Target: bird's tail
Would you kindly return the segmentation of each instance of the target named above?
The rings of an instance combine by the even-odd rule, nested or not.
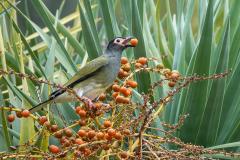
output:
[[[45,107],[48,106],[46,105],[52,102],[52,100],[48,99],[50,100],[45,100],[47,101],[42,102],[37,105],[33,107],[29,110],[32,114],[33,113],[40,110]]]

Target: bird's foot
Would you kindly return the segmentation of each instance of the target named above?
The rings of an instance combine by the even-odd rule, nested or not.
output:
[[[92,100],[86,97],[80,97],[84,100],[83,101],[88,109],[91,110],[96,107],[95,106],[95,105],[92,101]]]
[[[102,103],[102,106],[107,108],[111,107],[111,105],[106,103]]]

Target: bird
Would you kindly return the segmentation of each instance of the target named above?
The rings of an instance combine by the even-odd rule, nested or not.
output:
[[[66,90],[66,88],[74,90],[76,94],[80,97],[86,99],[89,103],[97,98],[100,94],[105,92],[107,88],[111,86],[115,80],[117,76],[121,66],[121,60],[122,52],[126,49],[130,47],[135,47],[136,45],[137,39],[133,37],[116,37],[109,42],[105,51],[102,55],[91,61],[81,68],[79,70],[73,77],[68,80],[68,82],[63,85],[63,88],[57,90],[51,93],[48,99],[31,108],[29,111],[32,113],[38,111],[47,106],[47,104],[56,103],[70,102],[77,101],[76,96],[69,94]]]

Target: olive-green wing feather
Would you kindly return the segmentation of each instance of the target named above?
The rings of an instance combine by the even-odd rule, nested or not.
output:
[[[86,79],[83,77],[87,77],[102,67],[108,64],[109,60],[106,56],[101,56],[89,62],[76,73],[65,85],[64,83],[64,87],[66,87],[75,82],[79,80],[80,79]]]
[[[92,76],[99,70],[104,66],[108,64],[109,60],[106,56],[101,56],[88,63],[77,72],[65,85],[64,83],[64,87],[67,87],[72,88],[77,84]],[[30,109],[31,113],[35,112],[39,110],[52,101],[57,97],[65,92],[66,91],[62,89],[58,89],[51,94],[49,99],[41,103],[36,106],[35,106]]]

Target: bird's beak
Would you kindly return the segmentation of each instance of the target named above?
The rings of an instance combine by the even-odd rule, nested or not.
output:
[[[130,47],[134,47],[130,42],[132,38],[133,40],[133,37],[126,37],[124,41],[121,43],[123,44],[125,48]]]

